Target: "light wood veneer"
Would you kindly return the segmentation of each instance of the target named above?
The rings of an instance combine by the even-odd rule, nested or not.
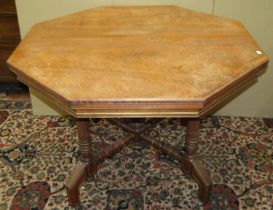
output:
[[[88,10],[38,24],[33,27],[8,60],[11,70],[15,72],[20,80],[42,93],[76,117],[161,117],[166,116],[189,117],[198,117],[204,114],[212,107],[227,97],[248,81],[256,77],[269,59],[240,22],[196,12],[173,6],[141,6],[139,7],[105,7]]]

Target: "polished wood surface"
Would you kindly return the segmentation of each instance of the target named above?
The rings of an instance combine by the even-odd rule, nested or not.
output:
[[[19,29],[15,5],[15,1],[13,0],[0,0],[0,83],[18,83],[18,81],[15,74],[9,70],[8,66],[6,62],[6,61],[17,45],[19,43],[20,39]]]
[[[241,23],[236,21],[204,14],[173,6],[144,6],[142,7],[106,7],[88,10],[35,25],[16,49],[8,61],[11,68],[18,76],[20,80],[41,92],[76,117],[152,117],[161,116],[198,117],[224,99],[241,86],[256,76],[268,61],[267,57]]]
[[[0,10],[0,14],[16,14],[16,10],[15,1],[11,0],[0,0],[0,6],[1,4]]]

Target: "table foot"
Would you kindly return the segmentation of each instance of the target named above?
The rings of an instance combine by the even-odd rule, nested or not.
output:
[[[93,155],[92,143],[90,135],[89,126],[90,124],[89,119],[77,119],[76,123],[77,127],[78,139],[80,153],[79,160],[68,179],[67,179],[65,184],[67,191],[69,205],[73,207],[76,207],[80,205],[80,195],[79,188],[81,184],[84,180],[86,178],[90,179],[91,176],[96,172],[97,168],[93,161],[94,158]]]
[[[212,183],[207,171],[203,166],[201,160],[197,159],[195,159],[191,161],[192,163],[192,175],[198,184],[199,188],[199,197],[200,201],[204,204],[208,203],[210,198],[210,194],[212,186]]]
[[[211,190],[212,186],[212,183],[207,170],[203,167],[202,162],[201,160],[197,159],[190,159],[186,156],[182,156],[184,157],[181,157],[182,162],[181,163],[181,169],[183,172],[188,174],[193,177],[196,182],[198,183],[199,189],[199,200],[204,204],[206,204],[209,200]]]
[[[66,179],[65,184],[66,189],[68,198],[69,205],[73,207],[76,207],[80,205],[80,195],[79,188],[81,184],[84,180],[86,176],[86,169],[88,165],[89,164],[79,161],[73,170],[70,176]]]

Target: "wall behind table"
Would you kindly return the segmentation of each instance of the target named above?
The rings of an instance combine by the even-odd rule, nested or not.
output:
[[[21,34],[23,38],[33,24],[67,14],[94,7],[102,6],[125,5],[175,5],[199,11],[240,20],[247,28],[261,46],[273,61],[273,39],[270,37],[273,33],[273,16],[270,11],[273,11],[273,0],[228,0],[230,1],[220,0],[211,0],[124,0],[16,0],[17,9]],[[273,117],[273,91],[271,91],[273,80],[272,64],[268,66],[266,73],[259,78],[258,82],[220,109],[216,114],[227,115],[248,116],[269,117]],[[60,109],[34,90],[30,89],[34,114],[44,114],[48,115],[57,114],[65,114]]]
[[[215,0],[214,15],[227,17],[240,20],[245,26],[265,52],[269,55],[270,61],[266,72],[258,78],[258,82],[245,91],[216,113],[222,115],[250,116],[265,117],[273,118],[273,11],[273,1],[271,0],[222,0]]]

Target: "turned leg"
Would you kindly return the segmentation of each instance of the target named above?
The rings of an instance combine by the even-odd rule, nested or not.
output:
[[[69,204],[74,207],[78,206],[80,203],[80,196],[79,189],[80,185],[86,177],[93,175],[96,169],[95,164],[95,163],[91,161],[93,160],[92,153],[92,144],[90,136],[89,127],[89,119],[77,119],[76,125],[78,134],[79,144],[80,155],[79,160],[76,166],[70,176],[66,181],[65,186],[66,186]]]
[[[199,119],[192,119],[194,120],[189,120],[187,124],[186,136],[185,140],[186,154],[188,157],[194,157],[198,149],[199,133]]]
[[[97,166],[95,162],[94,161],[92,145],[92,139],[91,141],[89,126],[90,128],[90,123],[89,119],[78,119],[76,124],[77,126],[77,130],[79,141],[79,146],[80,154],[79,161],[80,161],[87,164],[88,167],[85,168],[86,172],[86,177],[87,179],[91,178],[96,171],[97,170]]]
[[[187,126],[185,144],[186,149],[186,153],[185,157],[189,160],[185,161],[181,164],[182,170],[190,172],[195,180],[196,180],[199,186],[199,197],[200,199],[204,204],[208,202],[212,185],[211,181],[206,170],[202,165],[202,162],[197,158],[196,153],[198,149],[199,137],[199,119],[190,119],[188,122]]]

